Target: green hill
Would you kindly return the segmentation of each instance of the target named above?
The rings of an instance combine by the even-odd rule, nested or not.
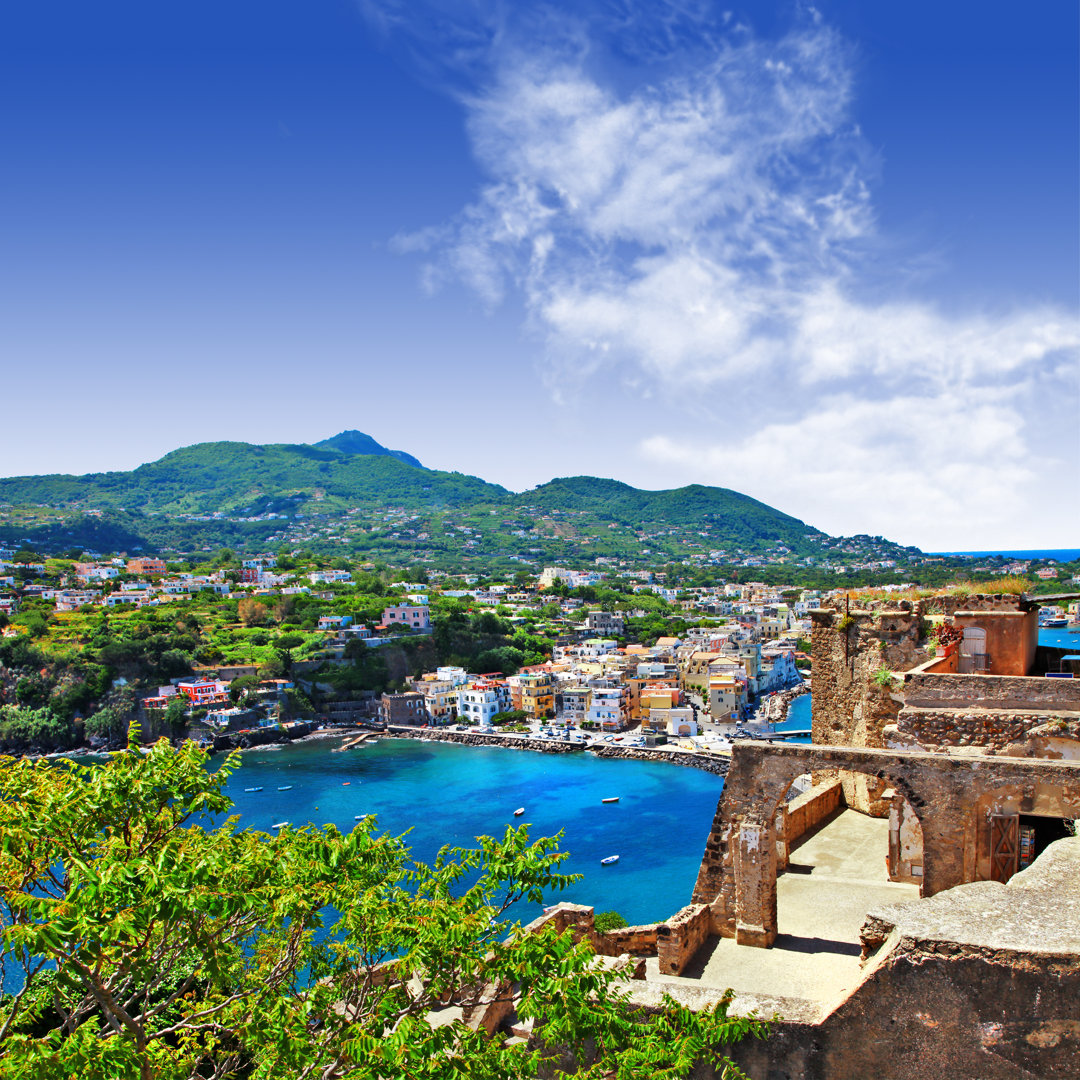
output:
[[[693,485],[671,490],[642,490],[618,481],[582,476],[556,479],[518,496],[518,502],[551,510],[584,510],[603,516],[612,522],[630,526],[684,525],[710,529],[718,536],[731,540],[770,541],[798,544],[803,541],[808,530],[805,523],[749,497],[727,489]]]
[[[452,506],[505,497],[507,490],[474,477],[425,469],[384,453],[369,453],[300,444],[255,445],[241,442],[214,442],[185,447],[130,472],[91,473],[82,476],[54,475],[0,479],[0,502],[85,510],[121,509],[184,515],[294,513],[310,505],[321,505],[325,510],[385,503],[396,505]]]
[[[723,563],[759,556],[771,561],[822,556],[828,547],[849,556],[895,557],[899,548],[877,538],[842,546],[795,518],[736,491],[697,485],[671,490],[641,490],[615,480],[587,477],[559,478],[519,494],[476,477],[425,468],[408,453],[388,450],[362,432],[348,431],[316,444],[203,443],[179,449],[128,472],[0,478],[0,544],[24,543],[61,551],[85,547],[100,550],[201,551],[224,545],[242,551],[300,547],[401,565],[417,561],[448,569],[509,567],[523,559],[531,563],[594,564],[599,557],[640,565],[668,561]]]

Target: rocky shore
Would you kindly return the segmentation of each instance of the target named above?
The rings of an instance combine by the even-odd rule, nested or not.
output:
[[[623,746],[600,742],[585,744],[556,739],[527,739],[517,735],[490,735],[468,732],[407,727],[393,727],[381,737],[404,738],[425,741],[453,742],[464,745],[481,746],[500,746],[513,749],[555,754],[578,753],[589,751],[601,758],[631,760],[647,760],[700,769],[722,777],[728,772],[729,758],[710,754]]]

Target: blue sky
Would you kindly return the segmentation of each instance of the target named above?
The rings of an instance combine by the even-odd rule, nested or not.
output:
[[[321,0],[58,3],[9,5],[0,17],[0,352],[3,362],[0,474],[130,468],[180,445],[206,440],[313,441],[355,427],[434,466],[471,472],[518,489],[566,474],[611,475],[646,488],[710,482],[746,492],[831,532],[874,532],[933,550],[1071,544],[1080,533],[1075,487],[1079,453],[1078,324],[1077,9],[1073,4],[933,3],[706,4],[688,0],[559,4]]]

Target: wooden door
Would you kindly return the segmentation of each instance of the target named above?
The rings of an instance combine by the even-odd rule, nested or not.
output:
[[[991,861],[990,880],[1007,882],[1018,869],[1019,841],[1019,815],[992,815],[991,820]]]

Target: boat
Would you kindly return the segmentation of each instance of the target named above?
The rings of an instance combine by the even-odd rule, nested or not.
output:
[[[292,789],[293,785],[287,785],[285,786],[280,786],[276,789],[279,791],[287,791]]]
[[[243,790],[246,792],[258,792],[264,790],[262,786],[257,786],[255,787],[248,787]]]
[[[520,807],[514,811],[514,816],[522,816],[525,812],[525,807]]]
[[[350,781],[346,781],[342,783],[342,786],[350,786],[351,782]]]
[[[279,829],[288,826],[289,822],[287,821],[281,821],[283,822],[274,823],[272,827],[275,829]]]
[[[616,855],[612,855],[604,858],[600,860],[601,865],[610,865],[618,862],[620,857],[621,856]]]
[[[354,820],[358,821],[363,820],[364,815],[356,814],[358,815],[354,815]]]
[[[614,803],[619,802],[619,797],[609,797],[607,798],[602,798],[601,802],[605,804]]]

